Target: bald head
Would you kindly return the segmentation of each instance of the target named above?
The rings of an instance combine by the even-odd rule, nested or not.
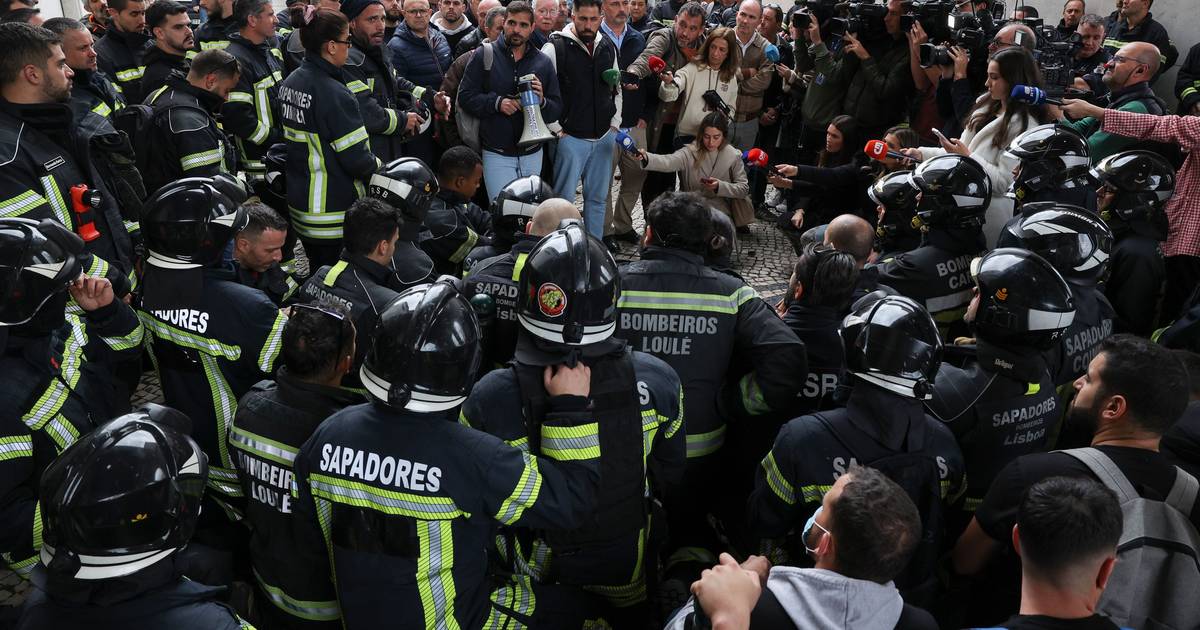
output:
[[[824,243],[839,251],[851,254],[860,268],[867,263],[871,255],[875,232],[874,227],[864,219],[855,215],[843,214],[833,219],[829,224],[825,233]]]
[[[993,53],[1004,48],[1018,45],[1032,51],[1036,48],[1036,35],[1032,28],[1022,23],[1009,23],[1000,29],[993,39],[993,43],[989,47],[989,52]]]
[[[484,18],[489,10],[493,8],[502,6],[499,0],[480,0],[476,7],[475,12],[478,23],[483,23]]]
[[[544,236],[557,229],[563,220],[568,219],[582,220],[581,214],[572,202],[559,198],[552,198],[541,202],[534,212],[532,219],[528,227],[528,234],[535,236]]]
[[[1148,75],[1152,76],[1156,75],[1159,69],[1161,61],[1161,53],[1157,46],[1147,42],[1132,42],[1123,46],[1119,49],[1117,54],[1126,57],[1134,59],[1139,63],[1144,64],[1149,67]]]

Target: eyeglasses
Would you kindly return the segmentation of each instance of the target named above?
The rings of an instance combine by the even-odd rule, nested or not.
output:
[[[536,15],[546,17],[552,17],[557,16],[559,12],[557,8],[551,9],[540,9],[536,11]]]
[[[415,16],[422,16],[431,12],[427,9],[411,9],[403,11],[407,14]]]
[[[1112,65],[1117,65],[1124,62],[1131,62],[1137,65],[1142,66],[1147,66],[1148,64],[1139,60],[1121,55],[1117,54],[1113,54],[1112,61],[1115,63]]]
[[[345,45],[348,47],[353,43],[350,39],[345,40],[341,40],[333,39],[332,42]]]

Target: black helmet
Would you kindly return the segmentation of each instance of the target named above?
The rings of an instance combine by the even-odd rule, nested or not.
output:
[[[979,303],[975,315],[974,326],[980,338],[1001,344],[1025,346],[1044,350],[1055,346],[1074,319],[1075,308],[1070,287],[1049,262],[1031,251],[1015,248],[1000,248],[972,261],[971,270],[977,286]]]
[[[82,265],[76,257],[84,251],[83,241],[79,236],[52,220],[35,221],[21,218],[0,218],[0,322],[0,326],[17,326],[29,322],[50,299],[64,290],[82,274]]]
[[[1127,222],[1140,219],[1155,218],[1175,190],[1175,169],[1162,157],[1152,152],[1139,150],[1119,153],[1102,159],[1092,170],[1091,175],[1106,187],[1115,190],[1116,195],[1109,206],[1102,211],[1101,217],[1108,222],[1115,217]]]
[[[390,406],[425,413],[449,410],[462,404],[474,383],[482,358],[480,325],[470,303],[459,291],[452,278],[444,277],[437,282],[415,286],[403,292],[384,307],[377,321],[366,356],[360,370],[361,381],[372,396]]]
[[[856,376],[879,387],[906,397],[922,400],[930,397],[931,387],[941,362],[942,345],[935,323],[926,310],[916,302],[906,297],[881,294],[869,299],[859,299],[851,312],[843,321],[840,331],[845,351],[847,369]]]
[[[577,220],[545,236],[528,255],[520,277],[517,310],[519,320],[524,329],[533,336],[552,343],[580,346],[593,344],[610,338],[616,328],[616,307],[620,289],[619,271],[615,261],[601,241],[588,234]]]
[[[228,243],[236,233],[244,229],[248,221],[247,213],[220,190],[228,182],[215,182],[211,177],[183,178],[160,188],[145,204],[145,213],[141,220],[141,229],[148,253],[147,262],[155,266],[170,269],[186,269],[214,264],[220,260]]]
[[[187,544],[194,531],[208,474],[207,457],[189,435],[190,421],[179,411],[157,405],[149,405],[105,423],[75,442],[47,467],[41,478],[40,492],[44,542],[40,558],[50,571],[82,580],[100,580],[128,575],[160,561]]]
[[[736,230],[732,219],[725,213],[710,207],[710,213],[712,220],[713,232],[705,258],[706,264],[726,267],[730,266],[730,258],[733,253],[736,236]]]
[[[1027,191],[1038,191],[1054,188],[1073,188],[1089,184],[1090,153],[1086,138],[1072,128],[1051,123],[1030,129],[1012,140],[1005,153],[1021,161],[1021,169],[1013,184],[1013,190],[1019,200],[1023,198]]]
[[[914,224],[917,195],[918,191],[909,172],[895,172],[880,178],[868,188],[868,195],[875,204],[885,207],[884,216],[877,221],[876,234],[876,249],[881,253],[891,249],[890,244],[905,236],[912,238],[919,237],[919,231]]]
[[[384,201],[399,212],[404,221],[415,224],[422,224],[429,209],[430,202],[440,189],[434,172],[420,159],[412,157],[396,158],[370,177],[368,189],[368,196]]]
[[[1051,202],[1036,202],[1023,205],[1021,214],[1008,222],[998,238],[997,247],[1020,248],[1034,252],[1050,263],[1069,283],[1091,286],[1104,279],[1107,273],[1114,237],[1106,224],[1091,213],[1076,206]]]
[[[541,202],[554,197],[553,189],[537,175],[531,175],[514,180],[502,188],[492,203],[491,212],[496,229],[495,234],[506,242],[511,241],[513,233],[524,231],[527,223],[531,220],[535,210]]]
[[[916,212],[922,223],[932,226],[949,227],[964,227],[981,226],[985,219],[985,214],[991,199],[991,189],[990,180],[981,166],[971,158],[950,154],[935,157],[920,163],[911,176],[913,183],[922,194]]]

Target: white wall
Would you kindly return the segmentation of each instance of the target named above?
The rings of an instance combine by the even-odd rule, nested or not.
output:
[[[1152,17],[1164,26],[1171,37],[1180,55],[1176,65],[1155,83],[1155,90],[1173,109],[1176,103],[1173,91],[1178,66],[1182,63],[1191,47],[1200,41],[1200,0],[1155,0],[1151,9]],[[1036,7],[1047,25],[1056,25],[1061,18],[1061,9],[1066,0],[1026,0],[1022,4]],[[1087,12],[1099,14],[1104,18],[1115,9],[1115,0],[1086,0]],[[1017,0],[1006,0],[1009,11],[1017,4]]]

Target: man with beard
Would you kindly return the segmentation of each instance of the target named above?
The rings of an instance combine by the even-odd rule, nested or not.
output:
[[[402,0],[383,0],[382,2],[385,12],[385,23],[383,41],[390,41],[403,18]]]
[[[604,77],[619,73],[618,52],[612,41],[606,36],[598,37],[601,22],[600,0],[576,0],[571,24],[552,36],[542,51],[555,64],[563,100],[563,110],[557,122],[548,125],[559,137],[554,166],[555,196],[573,201],[581,178],[584,203],[583,214],[587,231],[598,239],[603,239],[605,208],[611,186],[614,137],[621,122],[623,91],[616,81],[608,83]]]
[[[492,39],[488,35],[489,22],[485,19],[488,13],[492,8],[502,6],[499,0],[481,0],[475,5],[477,11],[474,21],[475,28],[463,36],[454,48],[454,57],[456,61],[464,54],[478,48],[485,40]],[[502,28],[503,19],[499,20]],[[447,71],[447,75],[452,74]]]
[[[265,177],[266,168],[263,161],[270,146],[284,141],[278,102],[279,85],[282,81],[282,62],[275,44],[275,17],[269,0],[239,0],[233,17],[238,29],[228,35],[228,51],[237,58],[241,70],[239,82],[221,109],[223,129],[232,136],[238,149],[241,168],[251,182]]]
[[[349,21],[352,47],[343,70],[347,77],[347,85],[356,96],[373,153],[386,163],[402,156],[401,144],[423,129],[432,103],[440,114],[448,111],[449,101],[443,93],[433,94],[402,77],[398,76],[383,48],[386,12],[383,4],[378,0],[346,0],[340,9]],[[424,100],[424,116],[412,108]]]
[[[42,28],[20,23],[0,24],[0,108],[0,155],[5,155],[5,165],[0,170],[0,215],[55,221],[80,234],[95,235],[84,243],[85,252],[80,255],[86,275],[108,278],[121,298],[128,290],[127,274],[132,270],[132,245],[112,197],[103,185],[86,152],[74,150],[86,141],[76,126],[67,103],[71,94],[73,72],[67,64],[58,36]],[[82,185],[98,193],[99,206],[75,213],[67,203],[72,197],[71,188]]]
[[[441,0],[438,4],[439,11],[431,17],[431,23],[443,33],[450,47],[451,51],[455,50],[459,42],[469,33],[473,30],[473,24],[466,18],[464,0]]]
[[[173,0],[158,0],[146,10],[147,27],[153,38],[153,45],[146,50],[143,60],[146,66],[146,70],[142,80],[143,93],[149,96],[166,84],[167,78],[173,70],[183,70],[186,65],[186,55],[193,47],[195,40],[186,7],[182,4]]]
[[[97,55],[95,50],[93,37],[83,24],[69,18],[55,18],[45,22],[44,27],[60,37],[67,64],[74,74],[71,93],[70,103],[76,122],[80,120],[89,112],[93,112],[100,116],[107,118],[116,110],[124,107],[125,102],[113,83],[102,73],[98,72]]]
[[[1106,339],[1089,365],[1086,374],[1074,382],[1075,394],[1065,421],[1086,427],[1092,435],[1091,447],[1111,459],[1140,496],[1157,500],[1168,496],[1176,479],[1176,469],[1158,449],[1161,435],[1183,413],[1188,401],[1188,379],[1183,363],[1168,350],[1136,336],[1121,334]],[[974,575],[983,571],[994,557],[1011,545],[1013,527],[1021,498],[1030,486],[1052,476],[1095,477],[1088,465],[1065,451],[1025,455],[1002,468],[967,528],[958,541],[952,556],[954,571],[960,575]],[[1008,613],[1016,612],[1017,583],[1011,583],[1008,592],[989,591],[988,597],[995,601],[1007,595]],[[1193,525],[1200,527],[1200,502],[1187,517]],[[1003,620],[1003,616],[988,620],[967,620],[990,624]]]
[[[206,21],[196,29],[194,43],[196,52],[213,48],[225,48],[229,42],[229,35],[237,30],[237,26],[234,20],[234,0],[199,0],[207,15]]]
[[[109,4],[109,12],[111,19],[111,26],[106,35],[95,44],[99,69],[113,80],[127,102],[134,103],[141,102],[143,98],[141,82],[145,69],[143,58],[144,50],[150,38],[144,33],[146,26],[145,15],[146,3],[142,0],[112,0]]]
[[[394,36],[386,44],[393,65],[399,75],[405,77],[417,86],[431,92],[437,91],[452,60],[452,48],[443,34],[436,28],[430,28],[431,9],[428,0],[403,0],[405,22],[398,27]],[[425,126],[409,142],[404,155],[418,158],[427,164],[436,164],[437,148],[434,144],[432,131]]]

